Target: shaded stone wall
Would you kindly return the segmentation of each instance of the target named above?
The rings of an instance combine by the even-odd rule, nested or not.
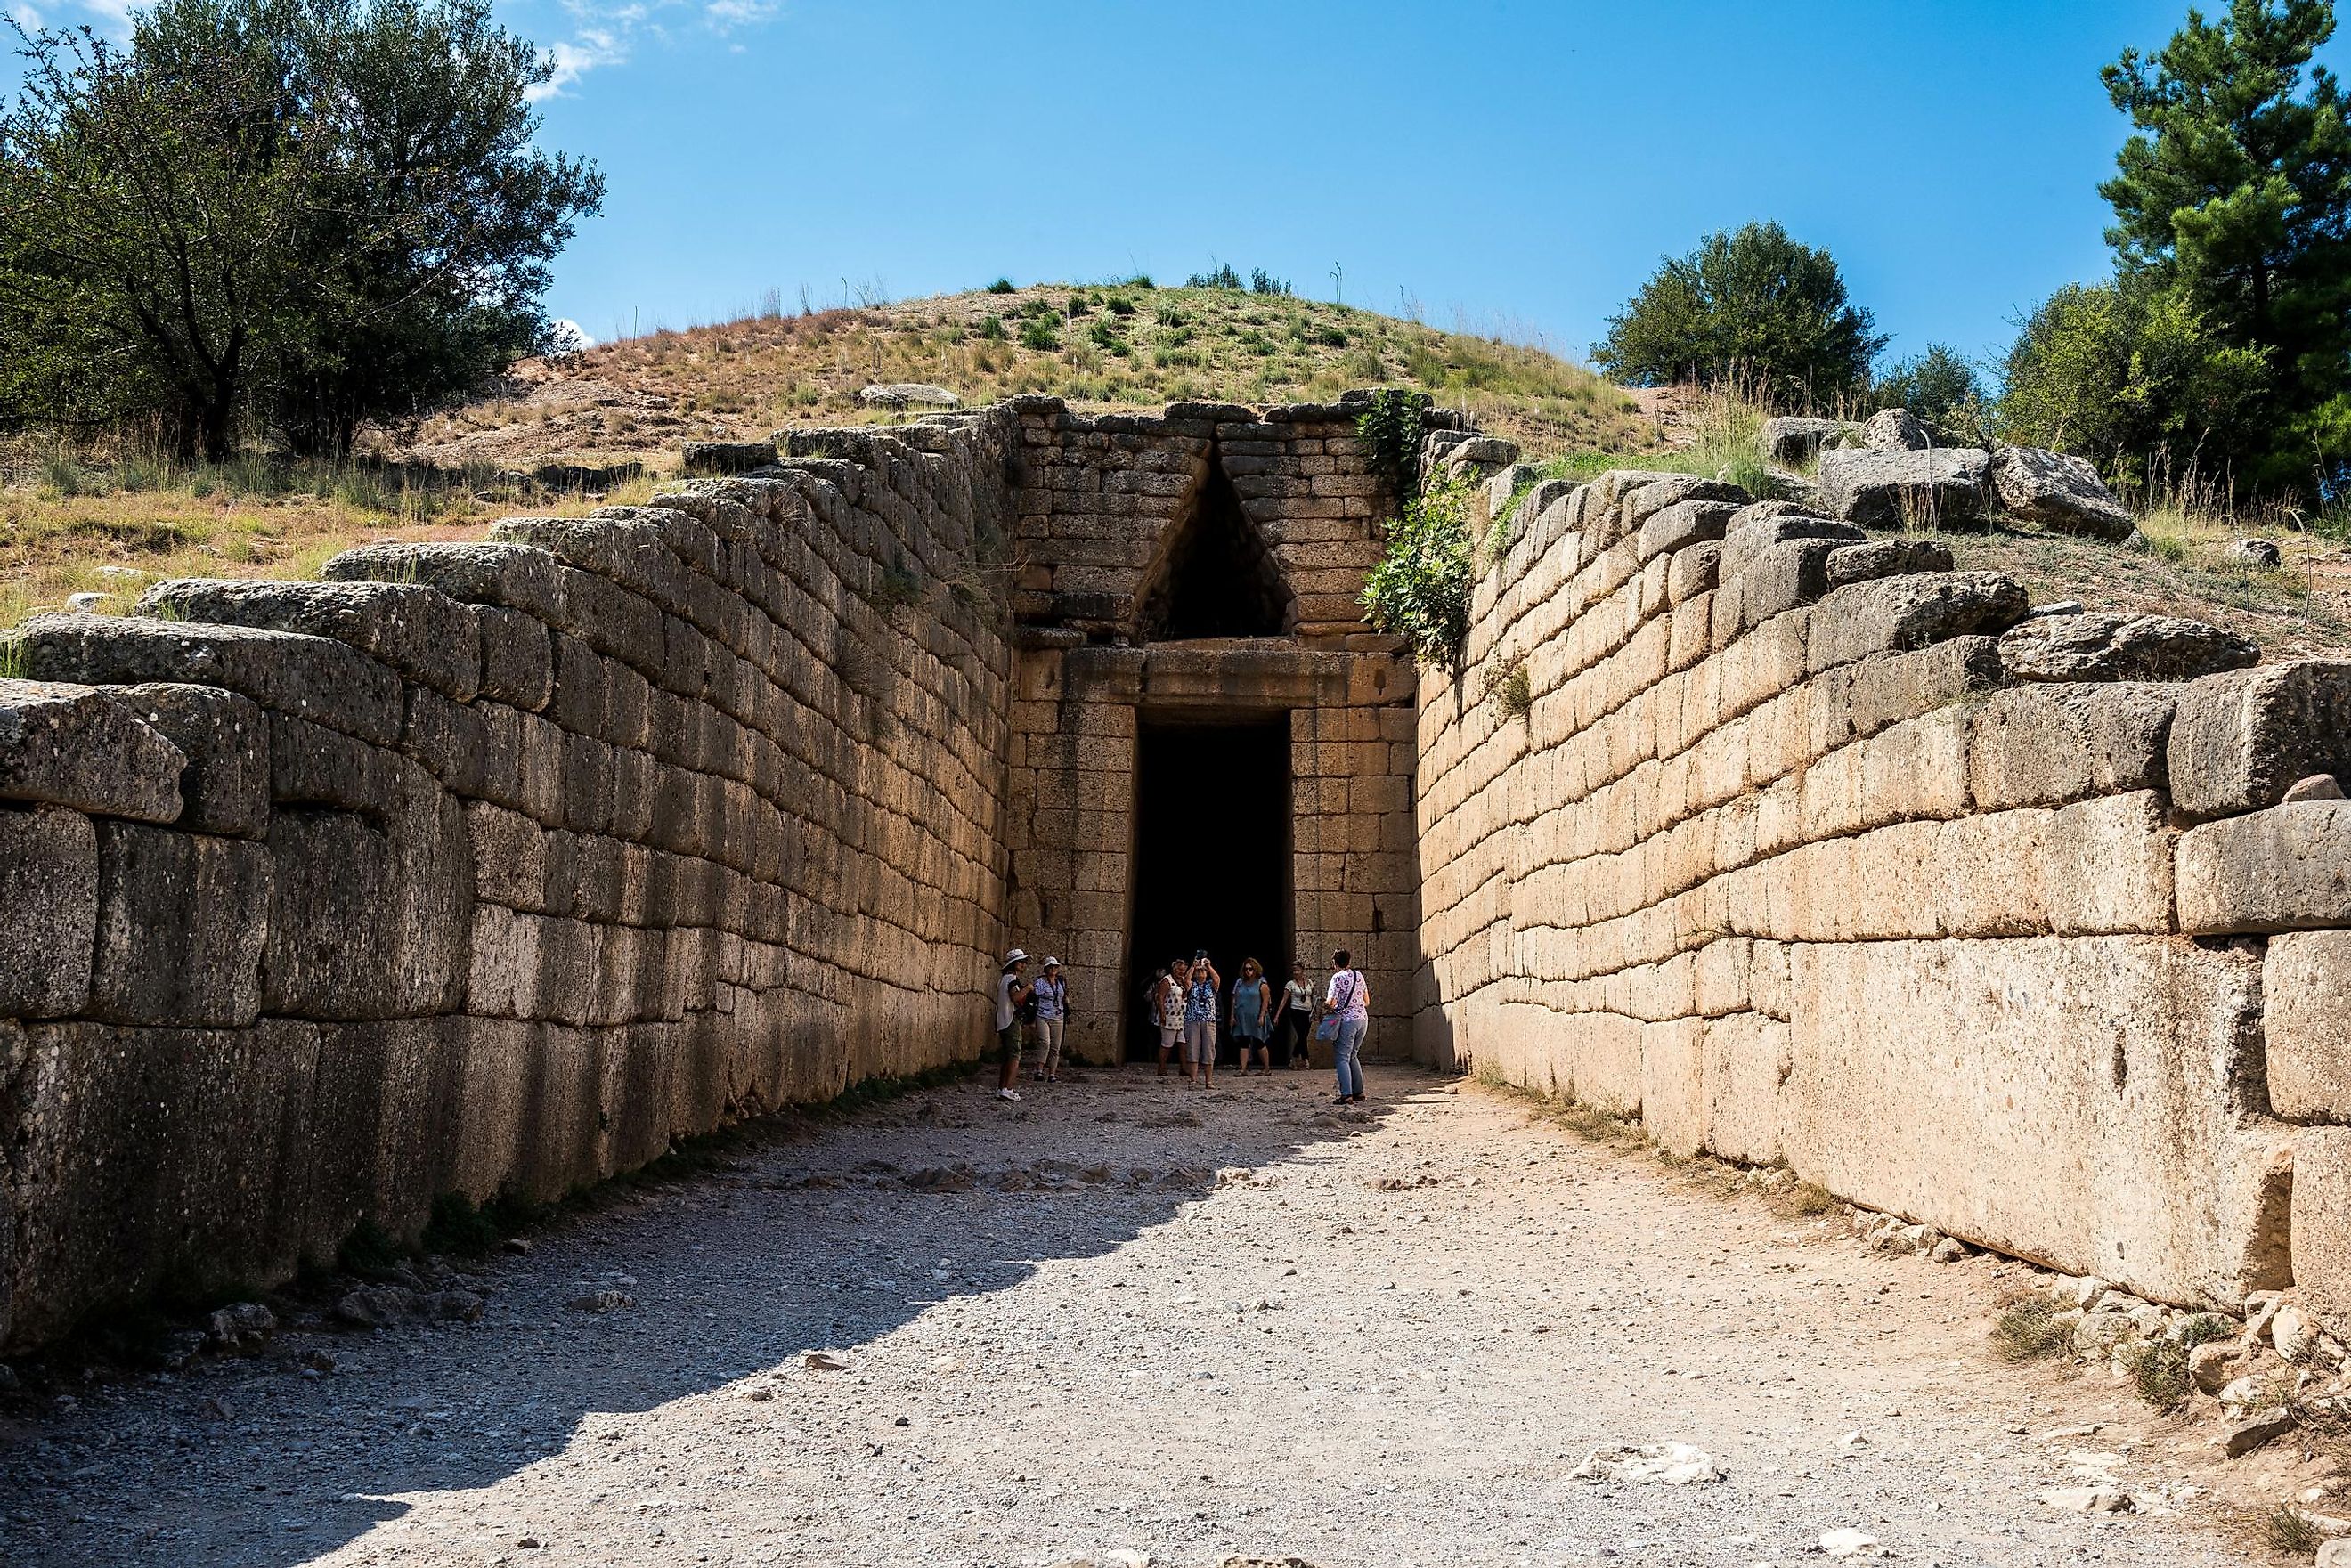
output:
[[[0,1347],[37,1343],[92,1308],[170,1284],[273,1281],[335,1249],[362,1221],[413,1237],[438,1193],[554,1198],[735,1117],[978,1053],[1002,928],[1011,651],[984,598],[948,591],[1002,556],[1014,421],[994,410],[893,431],[820,434],[767,476],[694,483],[650,506],[497,525],[488,544],[368,547],[338,559],[326,583],[193,582],[162,585],[142,617],[43,616],[5,637],[5,657],[29,679],[0,688]]]
[[[2192,623],[2065,614],[2029,619],[2022,590],[1995,574],[1957,573],[1932,540],[1878,538],[1657,475],[1607,475],[1587,486],[1536,491],[1507,560],[1479,587],[1466,679],[1421,689],[1418,795],[1425,962],[1420,1055],[1640,1116],[1664,1145],[1792,1168],[1853,1200],[2167,1301],[2224,1305],[2294,1279],[2338,1332],[2351,1325],[2351,1127],[2350,1101],[2351,803],[2283,799],[2299,779],[2351,768],[2351,663],[2313,662],[2158,679],[2250,661],[2255,650]],[[1475,695],[1510,669],[1524,669],[1533,706],[1517,718]]]
[[[1288,921],[1295,949],[1319,975],[1333,949],[1351,949],[1370,984],[1375,1014],[1365,1049],[1389,1058],[1408,1052],[1418,887],[1410,821],[1414,670],[1362,621],[1362,580],[1383,549],[1378,520],[1394,509],[1354,437],[1355,405],[1174,404],[1162,416],[1073,414],[1056,398],[1015,399],[1020,442],[1013,498],[1019,576],[1008,829],[1013,880],[1011,923],[1021,942],[1068,960],[1072,1009],[1066,1044],[1084,1061],[1116,1061],[1130,995],[1135,759],[1144,717],[1290,716],[1293,810]],[[1291,601],[1287,636],[1152,642],[1154,612],[1218,472],[1224,475]],[[1266,956],[1278,987],[1286,973],[1284,955]]]

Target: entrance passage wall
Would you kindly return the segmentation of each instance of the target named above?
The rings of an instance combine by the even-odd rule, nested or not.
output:
[[[184,582],[160,586],[140,617],[38,617],[0,643],[26,681],[0,682],[0,1350],[51,1339],[85,1312],[164,1287],[278,1281],[368,1224],[413,1239],[437,1194],[553,1199],[735,1117],[978,1053],[1003,926],[1009,645],[987,609],[942,589],[1001,556],[1015,421],[994,410],[879,433],[807,433],[765,477],[695,482],[650,506],[498,524],[488,543],[369,547],[337,559],[325,583]]]
[[[2299,779],[2351,770],[2351,664],[2316,661],[2152,681],[2083,616],[2028,622],[2022,588],[1993,573],[1954,573],[1932,539],[1855,538],[1687,477],[1610,474],[1568,493],[1539,489],[1505,561],[1479,585],[1464,677],[1421,686],[1418,804],[1427,992],[1417,1027],[1422,1058],[1639,1116],[1667,1148],[1790,1166],[1847,1198],[2172,1302],[2226,1305],[2291,1281],[2339,1334],[2350,1326],[2351,1104],[2351,802],[2283,800]],[[1533,699],[1521,717],[1476,695],[1519,669]],[[2175,622],[2133,632],[2175,651],[2199,646],[2200,630]]]

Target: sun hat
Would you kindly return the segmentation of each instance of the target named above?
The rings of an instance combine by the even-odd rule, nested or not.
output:
[[[1025,949],[1016,946],[1008,952],[1004,960],[1005,965],[1009,966],[1026,960],[1029,956]]]
[[[1061,961],[1056,956],[1049,956],[1043,959],[1042,967],[1046,968],[1061,967]]]

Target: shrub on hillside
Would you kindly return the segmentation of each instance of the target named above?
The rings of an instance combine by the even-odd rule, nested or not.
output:
[[[1982,404],[1985,396],[1971,366],[1954,350],[1943,344],[1929,344],[1923,354],[1894,362],[1872,381],[1865,402],[1871,409],[1905,408],[1946,444],[1957,444],[1959,415],[1971,404]]]
[[[1398,517],[1389,524],[1384,557],[1367,576],[1361,599],[1372,624],[1382,632],[1405,639],[1417,663],[1457,669],[1468,633],[1473,547],[1471,526],[1472,489],[1466,483],[1434,485],[1405,504]]]
[[[1668,259],[1609,325],[1608,337],[1593,346],[1594,364],[1618,380],[1635,384],[1743,384],[1778,403],[1817,404],[1848,395],[1866,386],[1872,361],[1888,340],[1875,332],[1872,313],[1851,303],[1836,265],[1827,251],[1800,245],[1778,225],[1749,225],[1736,231],[1709,234],[1687,256]]]

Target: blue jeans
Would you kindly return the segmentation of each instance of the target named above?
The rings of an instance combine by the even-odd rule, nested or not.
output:
[[[1359,1054],[1368,1021],[1366,1017],[1344,1017],[1340,1020],[1338,1033],[1334,1047],[1334,1060],[1339,1094],[1346,1096],[1361,1096],[1364,1091]]]

